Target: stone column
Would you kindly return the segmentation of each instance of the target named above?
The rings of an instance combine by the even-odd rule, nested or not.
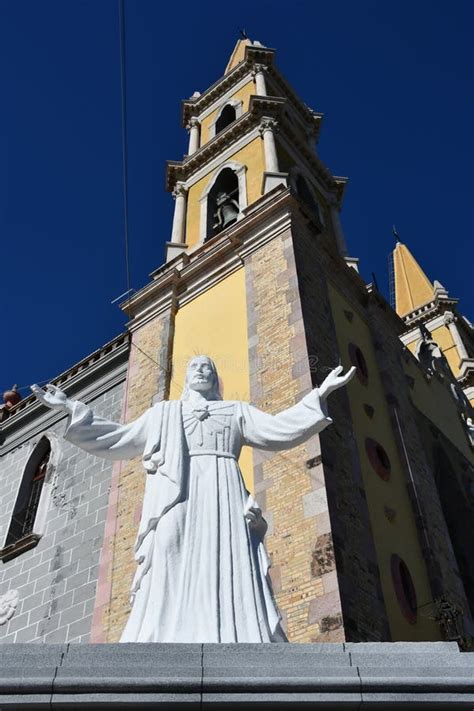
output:
[[[256,88],[256,94],[260,96],[267,96],[267,91],[266,86],[265,75],[266,67],[260,64],[256,64],[252,73],[255,82]]]
[[[275,137],[275,133],[277,129],[278,123],[276,119],[269,117],[264,117],[260,124],[259,130],[264,142],[265,170],[263,177],[262,194],[266,194],[279,185],[287,186],[288,180],[288,173],[279,173],[279,168]]]
[[[177,182],[172,194],[175,200],[175,206],[172,229],[171,241],[166,243],[166,261],[168,262],[182,252],[186,248],[185,241],[185,227],[186,217],[187,195],[187,191],[182,182]]]
[[[260,125],[260,132],[263,138],[264,144],[265,168],[267,172],[278,173],[279,169],[275,138],[274,132],[276,131],[277,125],[277,120],[270,118],[264,118]]]
[[[199,120],[195,117],[191,117],[187,125],[187,128],[189,132],[189,142],[188,155],[192,155],[199,149],[200,145],[200,125]]]
[[[455,322],[456,318],[454,314],[447,310],[444,314],[444,323],[448,328],[452,336],[454,342],[457,348],[459,356],[461,361],[468,359],[469,357],[461,336],[458,328]]]

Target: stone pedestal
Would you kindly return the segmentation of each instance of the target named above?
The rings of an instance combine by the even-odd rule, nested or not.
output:
[[[187,244],[169,241],[165,243],[166,255],[166,262],[170,261],[176,257],[182,255],[187,248]]]
[[[263,175],[262,194],[265,194],[269,192],[278,185],[282,185],[287,188],[288,180],[288,174],[280,172],[273,172],[265,171]]]
[[[27,708],[80,709],[223,708],[240,708],[249,704],[251,708],[320,709],[427,709],[471,709],[474,704],[474,654],[461,653],[455,643],[397,643],[282,644],[202,644],[0,645],[0,708],[18,711]]]

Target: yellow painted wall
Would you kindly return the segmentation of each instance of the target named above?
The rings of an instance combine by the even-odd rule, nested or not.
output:
[[[250,45],[251,41],[248,39],[239,39],[236,44],[233,51],[225,70],[225,74],[229,73],[233,68],[237,66],[240,62],[244,60],[245,56],[245,50],[246,46]]]
[[[263,174],[265,168],[262,138],[259,137],[237,152],[228,159],[247,166],[246,176],[247,186],[247,203],[250,204],[261,197]],[[201,197],[206,187],[215,173],[215,169],[189,188],[187,206],[186,233],[186,242],[190,248],[195,246],[200,242]]]
[[[412,506],[407,494],[406,483],[394,437],[373,347],[371,335],[366,324],[333,286],[329,285],[330,301],[335,324],[341,359],[345,369],[351,365],[347,347],[351,341],[361,349],[365,357],[369,373],[368,385],[364,386],[356,377],[352,380],[347,389],[358,450],[375,546],[378,560],[383,594],[393,641],[437,640],[441,638],[438,626],[419,612],[416,624],[410,624],[401,613],[392,582],[390,564],[391,554],[398,554],[406,563],[410,571],[416,591],[418,606],[432,599],[427,573],[420,546]],[[365,437],[371,437],[383,446],[391,461],[391,475],[389,481],[382,480],[373,469],[366,454]],[[395,521],[390,522],[384,512],[385,506],[396,511]],[[364,402],[376,409],[373,418],[369,418],[364,409]],[[351,311],[355,314],[351,323],[345,318],[344,310]]]
[[[453,338],[448,327],[443,325],[431,331],[431,337],[439,346],[445,356],[452,371],[455,377],[459,376],[460,370],[459,366],[460,362],[460,356]],[[414,355],[420,342],[420,339],[416,339],[407,345],[409,349]]]
[[[248,112],[250,96],[255,93],[255,85],[252,78],[249,76],[249,81],[232,95],[227,101],[243,101],[242,113]],[[201,120],[201,146],[208,142],[214,136],[210,136],[209,132],[211,125],[217,117],[224,105],[222,101],[214,111]]]
[[[244,269],[240,269],[181,308],[177,311],[173,349],[173,366],[170,399],[179,399],[183,388],[187,364],[193,356],[201,354],[208,355],[215,361],[223,387],[222,394],[225,399],[249,401],[249,374],[245,278]],[[248,491],[253,491],[252,450],[244,446],[239,461]]]
[[[414,387],[409,391],[414,404],[427,418],[431,420],[466,458],[473,462],[473,457],[461,419],[458,413],[455,401],[446,385],[435,376],[429,379],[426,378],[421,367],[411,360],[405,365],[405,372],[415,380]]]

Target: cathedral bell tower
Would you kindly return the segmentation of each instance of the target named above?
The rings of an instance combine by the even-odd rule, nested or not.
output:
[[[441,639],[438,624],[418,611],[417,601],[430,601],[441,587],[468,609],[463,584],[455,569],[439,504],[432,500],[427,518],[420,516],[418,497],[430,496],[432,485],[408,390],[406,368],[415,368],[410,378],[418,378],[416,361],[407,364],[399,337],[404,324],[373,287],[366,285],[357,273],[356,260],[348,257],[339,217],[346,179],[333,176],[316,154],[322,117],[301,101],[274,65],[275,51],[247,39],[238,42],[222,77],[206,90],[182,102],[183,126],[189,131],[189,144],[182,160],[168,162],[166,184],[176,203],[165,263],[150,274],[152,280],[122,306],[130,318],[131,348],[123,420],[133,420],[159,399],[180,399],[189,358],[204,353],[216,361],[224,399],[247,401],[272,414],[294,405],[341,362],[346,369],[355,364],[358,373],[345,391],[332,394],[329,408],[334,424],[285,453],[243,449],[239,462],[248,488],[260,504],[269,525],[265,543],[271,557],[273,589],[290,642]],[[145,487],[139,463],[129,461],[115,471],[110,506],[110,536],[105,539],[103,554],[107,586],[94,611],[97,634],[93,641],[118,640],[129,611],[129,590],[135,567],[132,550]],[[469,456],[469,445],[460,421],[452,430],[463,456]],[[426,549],[429,525],[433,527],[431,546],[440,551],[435,565]]]
[[[392,254],[394,297],[394,306],[407,328],[401,337],[403,342],[417,358],[423,360],[426,341],[430,341],[438,346],[451,370],[454,377],[470,403],[474,406],[474,335],[472,325],[458,310],[458,299],[452,297],[439,281],[431,282],[406,245],[398,241]]]
[[[346,250],[338,215],[346,179],[333,177],[318,158],[315,149],[323,116],[311,110],[296,96],[274,66],[275,51],[247,39],[238,41],[222,78],[203,93],[195,92],[191,98],[183,102],[183,124],[189,132],[189,150],[182,161],[169,161],[167,171],[167,188],[176,199],[171,242],[167,242],[167,262],[183,252],[191,253],[211,240],[233,224],[246,218],[255,203],[278,186],[289,187],[301,197],[317,231],[325,234],[340,254],[345,255]]]

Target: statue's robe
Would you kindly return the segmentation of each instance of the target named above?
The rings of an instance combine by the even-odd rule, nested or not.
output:
[[[241,446],[246,445],[269,450],[283,450],[303,442],[307,437],[320,431],[331,422],[320,402],[317,390],[313,390],[300,403],[274,416],[265,413],[244,402],[210,401],[204,409],[193,409],[186,401],[159,402],[130,424],[117,424],[95,415],[84,403],[76,402],[64,437],[94,455],[113,460],[127,460],[141,455],[147,475],[142,513],[135,548],[137,569],[132,585],[132,609],[121,642],[260,642],[285,641],[268,574],[269,562],[264,548],[262,532],[245,515],[248,507],[257,505],[245,487],[238,463]]]

